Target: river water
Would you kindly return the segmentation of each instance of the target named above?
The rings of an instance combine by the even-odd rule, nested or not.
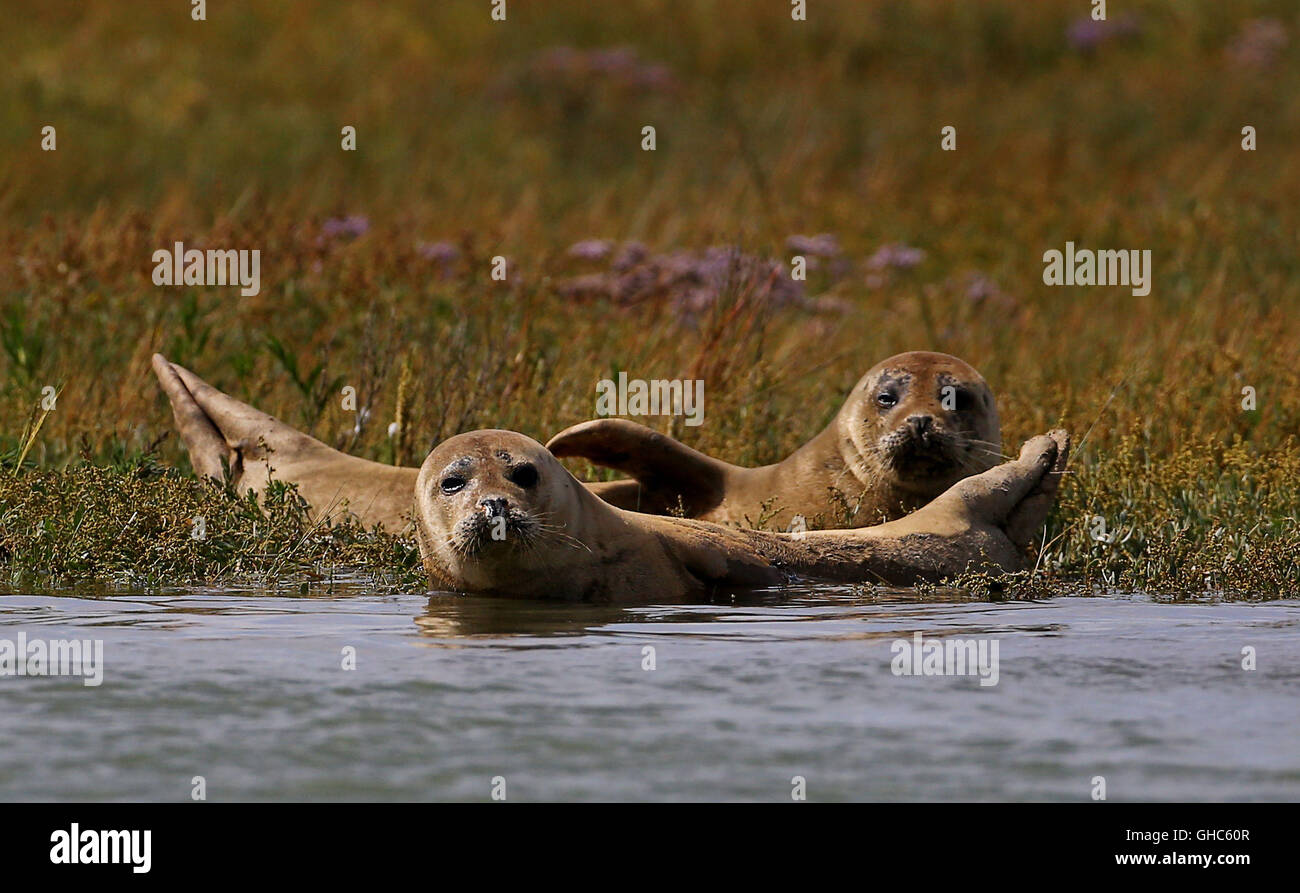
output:
[[[102,640],[103,684],[89,687],[73,676],[0,675],[0,800],[189,800],[200,775],[208,800],[490,800],[494,791],[512,801],[789,800],[1037,800],[1090,801],[1103,782],[1108,800],[1300,800],[1300,601],[1166,603],[1142,596],[1066,597],[1037,602],[990,602],[822,587],[717,604],[620,607],[514,602],[438,594],[379,596],[346,586],[327,597],[230,590],[96,596],[0,594],[0,640]],[[983,642],[989,671],[995,643],[997,676],[896,675],[894,670],[919,631],[922,640]]]

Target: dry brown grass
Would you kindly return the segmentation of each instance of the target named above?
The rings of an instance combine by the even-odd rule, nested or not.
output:
[[[362,456],[413,462],[437,440],[472,427],[511,427],[541,439],[593,413],[595,381],[621,369],[639,378],[704,377],[706,424],[674,431],[697,448],[745,465],[777,460],[821,428],[863,370],[890,353],[921,348],[954,352],[980,368],[999,395],[1007,447],[1058,423],[1082,440],[1051,528],[1047,569],[1090,587],[1294,592],[1300,411],[1300,267],[1297,263],[1300,113],[1295,14],[1285,3],[1140,3],[1140,35],[1078,53],[1064,36],[1079,3],[821,3],[801,30],[782,11],[729,0],[681,8],[650,2],[591,11],[579,4],[513,5],[514,26],[495,29],[468,6],[292,4],[210,20],[200,31],[170,20],[172,3],[140,4],[128,21],[104,7],[44,3],[14,44],[12,81],[1,88],[0,256],[0,443],[12,463],[42,386],[63,389],[27,460],[53,472],[87,461],[127,468],[171,427],[146,361],[158,349],[231,393]],[[641,240],[658,253],[736,244],[752,255],[788,261],[787,236],[834,232],[854,267],[845,277],[817,270],[804,291],[822,307],[776,306],[733,288],[709,311],[686,315],[670,298],[628,306],[570,297],[560,284],[591,269],[564,254],[579,239]],[[155,288],[150,254],[174,241],[262,250],[262,293],[249,299],[220,288]],[[1120,288],[1048,288],[1041,283],[1042,253],[1069,240],[1093,248],[1151,248],[1156,272],[1149,297]],[[592,73],[545,79],[530,69],[550,47],[632,45],[640,64],[666,64],[673,84],[646,89]],[[1246,64],[1231,52],[1247,19],[1273,15],[1294,38],[1275,60]],[[873,279],[864,259],[894,241],[925,249],[919,266]],[[358,435],[336,396],[343,383],[368,396],[371,419]],[[356,240],[322,237],[326,219],[364,213],[371,227]],[[33,136],[48,119],[61,122],[59,152],[39,153]],[[450,267],[421,255],[419,244],[444,239],[460,249]],[[405,368],[406,441],[388,440]],[[1128,542],[1102,545],[1087,534],[1096,515]],[[361,152],[338,151],[338,126],[358,123]],[[939,126],[958,127],[959,152],[937,151]],[[660,150],[639,152],[639,128],[657,124]],[[488,279],[490,257],[511,259],[509,283]],[[1259,127],[1259,152],[1240,151],[1242,124]],[[178,443],[166,439],[158,458],[185,467]],[[1241,409],[1244,386],[1256,388],[1258,409]],[[997,284],[973,298],[972,276]]]

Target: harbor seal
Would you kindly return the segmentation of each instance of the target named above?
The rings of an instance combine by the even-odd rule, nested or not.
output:
[[[628,602],[665,601],[703,592],[765,588],[800,579],[910,586],[922,581],[939,581],[967,570],[1011,571],[1027,567],[1029,543],[1046,519],[1069,455],[1069,436],[1060,430],[1028,440],[1017,459],[961,481],[908,517],[869,528],[788,534],[727,527],[707,522],[629,512],[603,501],[573,477],[543,445],[519,433],[486,429],[455,436],[438,445],[423,462],[415,487],[416,532],[424,567],[434,588],[494,596]]]
[[[214,388],[188,370],[155,353],[152,368],[172,406],[173,415],[197,475],[221,481],[227,478],[239,494],[252,490],[261,498],[272,478],[297,485],[299,494],[309,505],[311,517],[337,519],[348,514],[367,527],[382,525],[388,532],[399,533],[409,526],[418,469],[390,466],[347,455]]]
[[[677,513],[687,517],[727,524],[788,529],[797,515],[808,529],[822,527],[855,528],[899,518],[931,501],[961,479],[985,471],[1002,460],[999,416],[991,389],[977,371],[959,358],[940,353],[917,351],[895,355],[875,365],[857,383],[831,424],[780,463],[750,469],[722,462],[641,425],[623,419],[601,419],[578,424],[555,435],[546,445],[556,457],[579,457],[628,473],[631,479],[591,485],[602,498],[622,508],[657,514]]]
[[[633,475],[631,479],[586,484],[597,496],[621,508],[655,514],[672,514],[730,524],[788,527],[795,516],[803,517],[806,528],[863,526],[897,518],[929,501],[961,478],[990,468],[1000,457],[999,423],[992,394],[980,374],[959,359],[942,354],[914,352],[884,360],[863,377],[830,426],[781,463],[760,468],[743,468],[711,458],[651,429],[622,419],[597,420],[574,426],[553,437],[548,446],[557,456],[582,456]],[[197,474],[221,481],[228,470],[235,489],[263,494],[271,477],[296,486],[316,518],[352,517],[367,527],[382,524],[390,533],[407,529],[418,468],[388,466],[345,454],[214,388],[187,369],[155,353],[152,368],[171,403],[175,420]]]

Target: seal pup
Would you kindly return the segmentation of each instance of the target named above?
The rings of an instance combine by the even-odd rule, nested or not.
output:
[[[591,485],[601,497],[622,508],[657,514],[678,513],[685,517],[737,525],[788,528],[798,515],[807,527],[855,528],[893,520],[923,506],[963,478],[989,469],[1002,460],[1000,424],[993,393],[981,375],[963,360],[943,353],[915,351],[895,355],[875,365],[859,380],[831,424],[780,463],[749,469],[717,460],[639,424],[620,419],[601,419],[575,425],[554,436],[546,445],[558,457],[578,457],[625,472],[631,479]]]
[[[434,588],[494,596],[628,602],[667,600],[708,591],[766,588],[796,579],[911,586],[921,581],[938,581],[969,570],[1013,571],[1027,567],[1029,543],[1046,518],[1068,458],[1069,437],[1059,429],[1026,442],[1019,458],[963,480],[908,517],[869,528],[784,534],[626,511],[601,500],[572,476],[543,445],[519,433],[488,429],[454,436],[435,448],[422,465],[415,489],[416,534],[424,566]]]
[[[212,387],[190,371],[154,353],[151,366],[171,404],[175,421],[197,475],[222,481],[227,477],[238,493],[254,490],[261,499],[271,478],[295,484],[314,518],[337,519],[349,514],[368,527],[381,525],[391,533],[400,533],[410,525],[414,487],[419,469],[390,466],[347,455]]]

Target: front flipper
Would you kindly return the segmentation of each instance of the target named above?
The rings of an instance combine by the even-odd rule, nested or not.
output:
[[[683,514],[687,517],[696,517],[719,505],[725,496],[728,474],[738,469],[695,450],[668,436],[641,425],[623,419],[600,419],[577,424],[555,435],[546,446],[556,457],[582,457],[598,465],[622,471],[635,480],[589,485],[598,496],[621,508],[651,514]]]

